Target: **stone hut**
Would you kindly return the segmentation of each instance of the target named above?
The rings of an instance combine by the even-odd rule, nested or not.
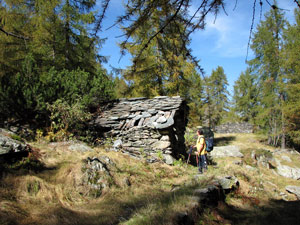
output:
[[[150,163],[162,158],[168,163],[172,163],[173,157],[178,158],[181,154],[185,155],[185,144],[184,135],[187,122],[188,107],[185,101],[179,96],[172,97],[164,96],[159,96],[152,99],[142,98],[121,99],[107,103],[95,117],[91,124],[96,131],[107,137],[112,137],[114,141],[114,148],[118,148],[124,153],[137,158],[146,157]]]

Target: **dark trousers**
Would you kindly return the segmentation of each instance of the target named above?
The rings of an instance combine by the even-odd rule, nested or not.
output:
[[[201,173],[203,169],[207,169],[207,163],[206,154],[202,155],[199,155],[198,158],[198,168]]]

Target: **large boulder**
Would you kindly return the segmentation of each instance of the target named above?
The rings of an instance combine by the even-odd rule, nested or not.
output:
[[[111,172],[111,171],[115,170],[116,165],[115,164],[109,157],[105,156],[99,156],[101,157],[94,156],[96,157],[89,157],[85,160],[84,161],[82,167],[83,176],[82,177],[82,181],[83,185],[86,185],[89,190],[89,194],[94,196],[95,197],[99,197],[105,189],[109,188],[112,185],[113,179]]]
[[[231,157],[237,157],[242,158],[245,156],[240,152],[240,148],[239,147],[234,145],[229,145],[231,146],[226,146],[214,147],[213,151],[210,152],[210,155],[214,158]]]
[[[284,177],[291,178],[297,180],[299,180],[300,178],[300,168],[296,167],[291,167],[286,165],[282,165],[280,161],[277,158],[276,160],[277,168],[276,166],[277,172],[278,174]]]
[[[24,143],[20,141],[13,138],[13,137],[17,137],[14,133],[1,129],[0,136],[0,156],[8,155],[8,154],[12,155],[13,154],[24,153],[28,153],[28,152],[30,149],[30,147]]]

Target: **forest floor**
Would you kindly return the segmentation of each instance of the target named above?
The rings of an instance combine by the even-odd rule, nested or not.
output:
[[[197,173],[197,168],[191,165],[187,165],[184,160],[176,161],[174,166],[169,166],[163,163],[156,163],[150,164],[113,151],[106,151],[104,147],[93,148],[93,151],[79,152],[66,150],[63,145],[53,145],[43,142],[29,143],[36,148],[40,149],[40,157],[41,163],[35,167],[16,169],[12,167],[4,170],[0,179],[0,224],[41,224],[45,225],[49,224],[122,224],[127,225],[156,224],[173,224],[178,213],[187,212],[191,207],[190,203],[193,196],[194,185],[184,185],[190,182]],[[275,149],[262,143],[262,137],[252,134],[217,134],[215,138],[218,146],[231,145],[238,145],[244,155],[243,159],[229,158],[219,158],[212,161],[207,173],[201,177],[196,186],[205,187],[215,177],[228,175],[238,177],[240,188],[227,196],[224,202],[220,202],[217,206],[205,208],[197,217],[196,224],[298,224],[300,220],[300,203],[294,195],[286,192],[285,185],[291,185],[300,186],[300,181],[282,177],[274,174],[273,170],[258,166],[251,156],[253,150],[265,149],[271,152]],[[82,184],[82,165],[85,159],[99,155],[108,157],[116,164],[116,170],[112,172],[112,178],[111,185],[103,191],[99,197],[92,194]],[[242,165],[234,164],[238,160],[242,160]],[[173,191],[177,187],[182,187],[177,191]],[[256,168],[251,170],[246,165]]]

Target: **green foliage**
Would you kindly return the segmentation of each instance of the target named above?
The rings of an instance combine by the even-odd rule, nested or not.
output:
[[[98,51],[101,46],[102,40],[92,35],[90,28],[95,22],[96,11],[92,11],[96,4],[95,0],[79,1],[72,0],[62,1],[37,1],[7,0],[0,4],[0,27],[6,32],[0,32],[0,119],[8,119],[35,120],[39,123],[46,123],[48,117],[47,104],[52,104],[58,99],[62,99],[69,104],[73,104],[79,96],[82,100],[82,104],[86,107],[94,107],[102,101],[112,98],[113,94],[113,83],[101,66],[101,58]]]
[[[14,134],[10,136],[12,139],[22,142],[24,142],[24,140],[18,135]]]
[[[257,87],[256,81],[256,77],[253,73],[252,75],[249,69],[245,70],[247,71],[241,73],[238,79],[235,83],[234,88],[234,93],[233,97],[234,105],[234,110],[241,119],[243,121],[250,122],[254,123],[255,118],[257,114],[258,101],[258,97],[259,91]]]
[[[285,145],[285,130],[283,106],[285,101],[284,96],[286,95],[284,85],[284,78],[281,57],[280,59],[283,42],[281,38],[286,22],[282,13],[275,7],[265,14],[265,20],[260,22],[254,35],[251,47],[255,54],[255,58],[249,62],[251,68],[258,76],[258,88],[260,91],[258,97],[259,106],[257,112],[256,123],[269,135],[268,143],[277,146],[281,142],[283,149]]]
[[[36,180],[31,181],[33,182],[28,182],[27,185],[27,192],[31,194],[32,195],[36,195],[39,191],[41,189],[40,182]]]
[[[187,46],[191,40],[182,38],[182,34],[188,31],[184,28],[182,15],[179,13],[170,26],[165,27],[164,32],[159,32],[161,25],[169,20],[170,14],[176,11],[173,4],[167,1],[156,1],[156,5],[152,9],[152,13],[147,16],[147,20],[145,21],[132,31],[131,36],[132,41],[121,44],[122,51],[127,50],[133,57],[131,66],[122,74],[129,84],[130,96],[138,96],[151,97],[159,95],[177,95],[186,96],[188,92],[189,82],[188,78],[194,71],[194,65],[188,55]],[[132,1],[126,5],[128,11],[134,10],[135,5],[140,1]],[[155,38],[147,45],[148,40],[155,34]],[[142,17],[139,11],[135,11],[135,16]],[[130,28],[123,28],[126,34]]]
[[[75,103],[71,105],[69,104],[65,101],[61,99],[56,100],[53,104],[49,105],[48,103],[47,108],[51,113],[50,119],[52,120],[51,125],[54,131],[59,131],[57,130],[63,129],[67,130],[69,128],[74,128],[83,122],[89,120],[91,116],[90,113],[85,112],[84,106],[81,102],[81,101],[80,97]]]
[[[283,37],[285,41],[283,51],[283,64],[285,73],[286,85],[286,99],[284,107],[286,130],[287,133],[294,144],[300,145],[300,120],[299,116],[300,104],[300,76],[299,78],[300,70],[300,54],[299,50],[300,46],[300,42],[299,38],[300,32],[300,13],[299,9],[295,11],[295,15],[296,25],[288,25],[288,27],[285,31]]]
[[[228,97],[229,93],[227,89],[228,83],[224,69],[219,65],[216,70],[213,70],[210,77],[206,78],[204,90],[205,90],[205,97],[203,109],[204,121],[205,125],[213,128],[218,125],[219,125],[223,117],[228,111],[229,107]]]

